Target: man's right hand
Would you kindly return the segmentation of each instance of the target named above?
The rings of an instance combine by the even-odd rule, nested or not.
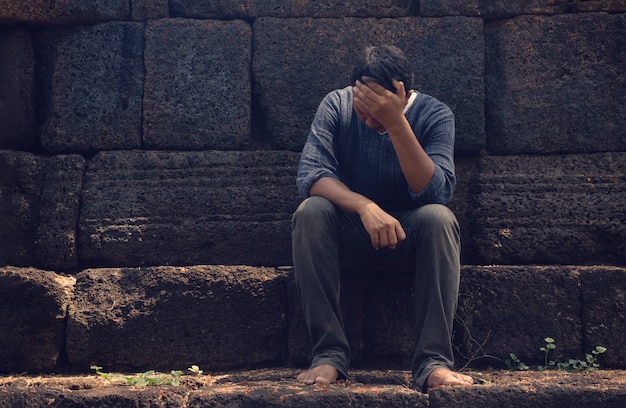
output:
[[[369,202],[357,211],[363,224],[370,236],[373,248],[377,250],[381,248],[386,248],[393,249],[406,238],[406,234],[398,220],[383,210],[375,202]]]

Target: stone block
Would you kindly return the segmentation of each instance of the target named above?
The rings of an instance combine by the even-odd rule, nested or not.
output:
[[[512,0],[504,1],[482,0],[420,0],[420,16],[447,16],[454,15],[481,16],[487,19],[498,19],[527,14],[546,15],[583,12],[600,11],[613,12],[626,11],[626,1],[622,0],[554,0],[550,1],[540,0]]]
[[[28,150],[38,145],[36,132],[35,119],[35,58],[29,33],[24,29],[20,28],[0,29],[0,77],[2,81],[0,88],[0,147]]]
[[[332,0],[294,0],[287,2],[280,0],[251,0],[239,1],[221,0],[209,2],[198,0],[170,0],[170,7],[173,17],[208,19],[228,19],[237,18],[249,20],[260,17],[279,17],[283,18],[296,17],[395,17],[409,15],[411,0],[351,0],[339,2]]]
[[[143,80],[143,23],[111,22],[82,27],[43,30],[38,38],[38,46],[42,59],[38,74],[43,84],[44,123],[41,137],[43,148],[51,152],[91,152],[110,149],[128,149],[141,147]]]
[[[88,367],[92,364],[106,365],[109,370],[184,369],[195,363],[204,369],[217,369],[266,364],[282,360],[286,354],[286,292],[284,275],[271,268],[256,268],[244,266],[199,266],[188,267],[158,267],[84,270],[77,275],[75,294],[69,314],[67,333],[67,350],[70,363],[73,367]]]
[[[78,266],[75,236],[77,227],[79,200],[82,187],[82,178],[84,167],[84,159],[78,155],[56,156],[45,158],[28,153],[13,151],[0,151],[0,239],[0,263],[21,266],[39,266],[50,269],[72,269]]]
[[[626,14],[585,13],[574,15],[540,16],[524,16],[486,24],[486,96],[487,148],[490,153],[501,154],[594,152],[623,150],[626,143],[626,93],[622,91],[626,86],[626,50],[623,45],[626,41]]]
[[[33,23],[40,24],[76,24],[93,23],[105,21],[128,19],[130,15],[130,1],[126,0],[57,0],[53,1],[45,0],[22,0],[18,1],[8,0],[0,0],[0,21]]]
[[[85,179],[79,228],[79,257],[84,264],[90,266],[121,266],[211,264],[283,265],[291,263],[290,218],[300,201],[295,185],[298,154],[277,151],[221,152],[215,151],[187,152],[126,151],[98,153],[89,163]]]
[[[479,177],[474,181],[470,227],[465,242],[473,247],[468,248],[466,262],[482,264],[623,264],[626,260],[626,209],[623,204],[626,200],[626,153],[600,153],[584,155],[540,156],[489,156],[481,159]]]
[[[512,352],[528,365],[544,364],[543,355],[539,348],[545,345],[544,338],[553,337],[557,347],[549,357],[558,361],[579,357],[582,341],[581,335],[582,325],[580,314],[580,277],[577,268],[562,266],[467,266],[462,269],[459,302],[456,318],[457,326],[454,341],[463,355],[470,356],[478,350],[473,364],[487,364],[504,369],[504,364],[490,358],[481,358],[488,354],[504,361]],[[482,344],[482,351],[477,348]]]
[[[269,144],[275,148],[301,151],[317,107],[324,96],[334,89],[348,86],[353,63],[358,52],[364,47],[375,44],[393,44],[403,49],[415,67],[416,89],[439,99],[450,106],[456,115],[457,135],[457,150],[476,152],[484,146],[484,95],[483,66],[484,44],[482,20],[477,18],[454,17],[438,19],[405,18],[387,19],[291,19],[259,18],[255,22],[253,69],[256,108],[264,112],[265,122],[260,124]]]
[[[250,137],[250,85],[251,27],[243,21],[204,21],[177,19],[149,21],[146,31],[146,47],[145,54],[146,76],[144,106],[144,140],[146,148],[195,150],[206,149],[216,149],[225,150],[246,148]]]
[[[582,316],[583,320],[584,352],[589,353],[599,345],[607,348],[607,352],[599,356],[598,361],[601,367],[626,367],[626,354],[622,333],[626,333],[626,268],[620,267],[598,266],[581,268],[582,295],[583,303]]]
[[[0,373],[43,372],[53,372],[57,369],[65,338],[65,320],[75,281],[73,277],[62,276],[52,272],[29,268],[6,267],[0,267],[0,340]]]

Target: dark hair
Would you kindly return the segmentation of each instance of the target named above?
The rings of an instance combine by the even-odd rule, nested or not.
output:
[[[382,86],[395,94],[396,90],[393,85],[392,79],[403,82],[405,87],[406,92],[413,87],[413,74],[410,63],[404,53],[399,48],[392,46],[385,45],[381,46],[371,46],[364,49],[353,69],[351,79],[352,86],[363,77],[369,77]]]

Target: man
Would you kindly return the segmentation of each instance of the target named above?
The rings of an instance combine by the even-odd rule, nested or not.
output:
[[[471,385],[473,378],[452,371],[453,357],[451,342],[453,320],[457,301],[460,269],[460,248],[459,227],[453,213],[445,206],[450,200],[455,183],[453,156],[454,148],[454,115],[448,107],[430,96],[412,90],[412,69],[405,55],[395,46],[368,47],[354,68],[351,86],[330,92],[320,104],[300,159],[297,181],[299,192],[306,198],[294,213],[292,220],[292,247],[296,282],[313,346],[313,360],[310,368],[296,377],[303,384],[326,384],[348,377],[350,353],[339,305],[340,270],[387,270],[410,267],[415,271],[416,323],[416,346],[412,364],[414,386],[421,390],[444,385]]]

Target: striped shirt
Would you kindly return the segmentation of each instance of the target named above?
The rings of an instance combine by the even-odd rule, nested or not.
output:
[[[296,183],[302,197],[308,197],[311,186],[321,177],[331,177],[339,180],[353,191],[361,194],[375,202],[386,211],[413,209],[429,203],[447,204],[451,198],[455,183],[454,150],[454,115],[446,105],[430,96],[414,91],[415,96],[405,110],[405,115],[418,140],[435,165],[435,171],[429,184],[420,193],[411,190],[403,174],[391,140],[387,133],[382,134],[370,128],[358,118],[352,107],[352,86],[330,92],[322,101],[313,120],[308,138],[301,155]]]

